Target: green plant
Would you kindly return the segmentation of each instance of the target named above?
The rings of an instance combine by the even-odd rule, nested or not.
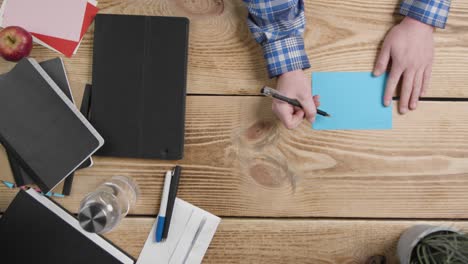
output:
[[[422,239],[413,250],[411,260],[411,264],[468,264],[468,235],[464,234],[460,234],[453,232],[443,231],[445,232],[437,232]]]

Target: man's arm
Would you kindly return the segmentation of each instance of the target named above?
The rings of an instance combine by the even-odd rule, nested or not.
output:
[[[316,107],[318,103],[318,97],[313,98],[310,81],[301,70],[311,67],[305,51],[303,35],[305,26],[304,5],[302,0],[244,0],[250,13],[247,20],[249,28],[257,42],[262,46],[265,60],[266,59],[267,67],[270,78],[278,77],[277,84],[277,90],[289,97],[299,100],[303,109],[295,108],[288,104],[277,100],[273,100],[272,109],[285,126],[290,129],[298,126],[305,117],[310,122],[315,121]]]
[[[387,35],[385,39],[374,69],[374,74],[378,76],[384,73],[391,59],[392,65],[386,87],[384,98],[384,105],[389,106],[398,83],[402,78],[402,87],[400,95],[399,113],[404,114],[411,110],[415,110],[420,96],[424,95],[429,87],[432,70],[433,57],[434,51],[433,35],[434,27],[444,28],[446,23],[450,7],[450,0],[403,0],[399,13],[406,16],[400,24],[395,26]]]
[[[444,28],[448,17],[451,1],[449,0],[403,0],[400,7],[400,14],[414,19],[426,24],[433,26],[433,27]]]
[[[249,28],[257,42],[262,46],[268,69],[269,76],[272,78],[294,70],[301,70],[310,67],[309,61],[304,49],[304,44],[303,35],[305,24],[303,0],[244,0],[247,6],[249,12],[248,21]]]

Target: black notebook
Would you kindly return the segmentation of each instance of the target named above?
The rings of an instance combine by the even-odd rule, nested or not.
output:
[[[134,259],[105,239],[101,236],[84,231],[76,218],[51,200],[31,189],[27,191],[21,190],[14,199],[0,220],[0,247],[2,263],[28,264],[35,263],[62,264],[81,264],[88,263],[111,264],[130,264],[135,263]]]
[[[91,97],[90,121],[106,140],[105,145],[98,151],[96,155],[108,156],[142,158],[179,159],[183,158],[187,56],[189,20],[185,18],[97,14],[95,19],[93,65],[93,81]]]
[[[103,143],[103,139],[49,76],[34,59],[22,59],[11,71],[3,75],[0,81],[0,129],[0,141],[8,152],[17,160],[25,171],[44,192],[48,192],[61,182],[91,156]]]
[[[63,62],[61,58],[57,58],[38,63],[50,77],[57,85],[67,97],[75,104],[71,91],[70,87]],[[9,159],[11,168],[13,172],[14,178],[17,186],[21,186],[25,185],[34,184],[33,180],[22,168],[17,160],[11,155],[9,155]],[[70,195],[73,179],[73,173],[65,179],[61,192],[65,195]],[[90,167],[92,164],[92,159],[90,158],[79,167]]]

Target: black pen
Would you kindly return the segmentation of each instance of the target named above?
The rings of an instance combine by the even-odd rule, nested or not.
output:
[[[280,93],[274,89],[266,86],[261,89],[261,93],[266,96],[269,96],[274,98],[288,103],[292,105],[297,107],[302,108],[302,106],[298,100],[296,99],[292,99],[280,94]],[[317,114],[327,117],[331,117],[331,115],[324,111],[317,109]]]
[[[175,201],[177,194],[179,183],[181,171],[182,168],[180,166],[176,166],[172,172],[172,177],[170,185],[169,193],[168,198],[166,213],[165,217],[166,217],[164,225],[163,235],[162,236],[163,240],[167,238],[170,226]]]

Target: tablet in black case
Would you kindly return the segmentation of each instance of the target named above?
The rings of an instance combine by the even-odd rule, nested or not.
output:
[[[91,97],[90,120],[94,127],[99,131],[106,141],[105,145],[98,151],[96,155],[121,157],[142,158],[179,159],[183,158],[187,58],[189,22],[186,18],[119,15],[98,14],[95,20],[93,64],[93,81]]]

